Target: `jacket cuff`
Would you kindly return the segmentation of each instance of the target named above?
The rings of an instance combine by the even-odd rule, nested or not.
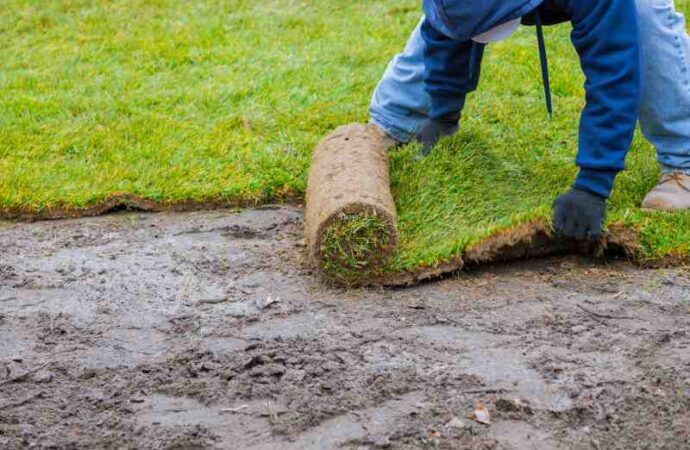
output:
[[[603,198],[608,198],[613,190],[613,187],[618,171],[604,170],[581,168],[573,186],[574,188],[590,192]]]

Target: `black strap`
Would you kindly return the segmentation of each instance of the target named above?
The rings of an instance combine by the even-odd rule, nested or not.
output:
[[[550,117],[552,117],[553,113],[551,90],[550,85],[548,61],[543,30],[543,25],[540,12],[538,9],[534,11],[534,18],[536,27],[537,37],[539,49],[544,90],[547,111]]]

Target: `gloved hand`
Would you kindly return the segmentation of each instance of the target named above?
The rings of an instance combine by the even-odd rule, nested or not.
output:
[[[553,226],[556,234],[564,238],[580,240],[590,239],[597,240],[601,238],[602,234],[602,229],[606,211],[606,200],[599,196],[584,190],[573,188],[568,192],[559,197],[554,204]]]
[[[429,119],[425,122],[416,138],[423,146],[421,156],[423,157],[427,156],[436,145],[441,138],[447,136],[455,134],[458,130],[459,114],[455,114],[436,119]]]

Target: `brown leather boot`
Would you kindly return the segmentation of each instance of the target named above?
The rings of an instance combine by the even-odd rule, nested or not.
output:
[[[663,174],[659,183],[646,197],[641,205],[642,211],[677,211],[690,209],[690,176],[681,172],[671,172]]]

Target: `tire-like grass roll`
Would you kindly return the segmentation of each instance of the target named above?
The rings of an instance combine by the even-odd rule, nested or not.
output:
[[[394,143],[373,125],[353,124],[338,128],[321,142],[313,153],[307,189],[305,229],[309,254],[314,261],[329,277],[346,282],[378,275],[397,244],[396,209],[390,188],[388,151]]]

